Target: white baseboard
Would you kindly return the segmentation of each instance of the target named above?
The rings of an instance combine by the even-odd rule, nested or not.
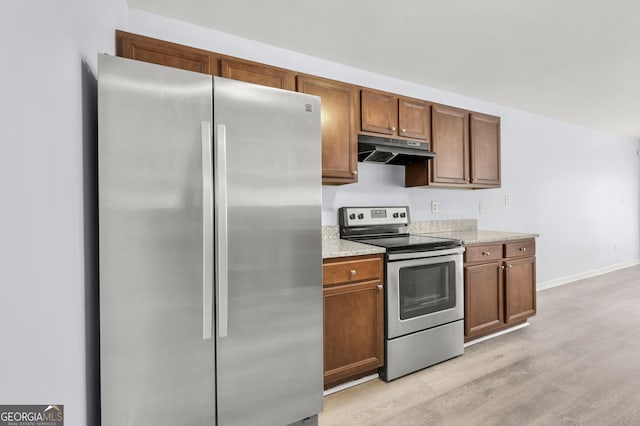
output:
[[[597,276],[607,273],[633,266],[640,265],[640,259],[630,261],[621,263],[576,274],[552,280],[537,284],[537,291],[545,290],[551,288],[574,282],[580,280]]]
[[[521,329],[530,325],[529,321],[524,323],[492,334],[475,339],[463,344],[465,348],[481,342],[486,340],[494,338],[498,336],[513,332],[517,330]]]
[[[339,391],[361,384],[378,378],[380,376],[376,373],[371,375],[363,377],[359,379],[348,382],[328,389],[323,392],[323,397]]]

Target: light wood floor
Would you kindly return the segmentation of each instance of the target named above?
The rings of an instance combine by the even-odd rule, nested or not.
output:
[[[529,320],[529,327],[467,347],[463,356],[420,371],[390,383],[374,380],[325,397],[325,407],[319,418],[320,425],[456,425],[640,425],[640,266],[635,266],[537,293],[538,314]]]

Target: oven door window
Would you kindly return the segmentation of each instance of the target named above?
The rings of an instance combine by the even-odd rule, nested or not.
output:
[[[399,312],[401,321],[452,308],[456,305],[455,261],[448,262],[399,268]]]

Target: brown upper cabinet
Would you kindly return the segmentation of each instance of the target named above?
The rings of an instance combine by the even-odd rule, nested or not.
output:
[[[221,76],[227,78],[243,81],[255,84],[293,91],[295,90],[295,73],[291,71],[262,64],[243,60],[223,58],[221,60]]]
[[[467,188],[495,188],[501,186],[500,141],[500,118],[416,99],[307,75],[288,70],[122,31],[116,29],[116,52],[117,56],[289,90],[294,90],[319,96],[322,102],[322,168],[323,184],[340,184],[357,182],[357,133],[430,142],[436,159],[405,166],[405,186],[433,186]]]
[[[478,187],[500,187],[501,183],[500,122],[500,117],[473,112],[470,115],[470,123],[471,183]]]
[[[433,138],[433,149],[436,155],[429,165],[431,169],[430,184],[454,184],[465,185],[469,183],[469,130],[468,111],[452,107],[440,105],[434,105],[432,114]]]
[[[116,30],[116,55],[122,57],[202,73],[215,75],[219,75],[219,55],[208,51],[177,44]]]
[[[324,184],[334,184],[351,183],[357,181],[357,136],[356,113],[358,106],[358,87],[348,84],[307,75],[297,75],[297,91],[304,93],[319,96],[321,100],[322,113],[321,118],[322,140],[322,176]]]
[[[433,104],[432,109],[432,147],[437,156],[428,162],[407,166],[405,170],[405,186],[437,186],[467,188],[496,188],[501,186],[500,139],[500,118],[447,106]]]
[[[359,101],[358,94],[359,87],[318,77],[299,74],[293,71],[223,55],[117,30],[116,37],[117,55],[123,57],[194,71],[200,72],[267,86],[302,92],[320,96],[322,104],[322,168],[323,184],[340,184],[357,182],[357,141]]]
[[[430,103],[421,100],[403,97],[388,93],[367,89],[361,89],[361,129],[363,133],[376,134],[381,136],[398,137],[425,140],[429,140],[431,128]]]
[[[398,112],[399,120],[398,135],[404,137],[418,139],[429,140],[431,132],[431,123],[430,104],[424,101],[417,100],[406,98],[398,98]]]

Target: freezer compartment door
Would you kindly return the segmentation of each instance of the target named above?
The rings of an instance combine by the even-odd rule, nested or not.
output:
[[[216,239],[218,246],[216,274],[219,279],[217,290],[217,377],[218,419],[220,425],[286,425],[321,412],[323,383],[322,338],[321,168],[320,105],[317,97],[285,91],[214,77],[214,111],[216,183]]]
[[[204,75],[120,58],[101,55],[99,61],[99,210],[102,426],[144,425],[215,425],[214,343],[212,317],[213,242],[204,237],[212,232],[211,122],[212,118],[212,77]]]

